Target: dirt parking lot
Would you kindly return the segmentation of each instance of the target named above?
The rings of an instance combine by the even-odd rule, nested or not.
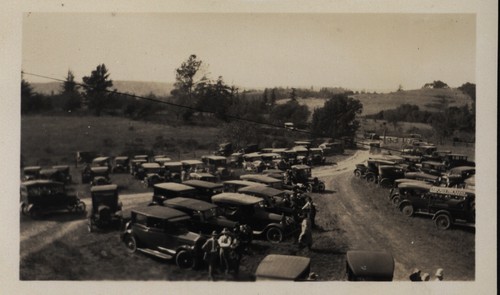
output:
[[[272,253],[310,256],[312,260],[311,270],[319,274],[319,280],[334,281],[345,280],[345,252],[351,249],[379,249],[391,251],[396,263],[394,279],[406,281],[411,270],[416,267],[433,274],[437,268],[445,268],[446,280],[475,280],[475,232],[471,229],[457,227],[444,232],[436,229],[430,219],[425,217],[405,217],[387,202],[388,190],[373,186],[353,176],[354,165],[368,158],[368,151],[349,151],[350,155],[344,160],[332,165],[315,168],[312,173],[325,181],[327,190],[321,194],[311,194],[319,210],[317,216],[318,229],[313,232],[314,244],[311,251],[306,249],[299,251],[294,238],[290,238],[279,245],[257,240],[252,246],[251,253],[243,258],[239,277],[225,277],[219,273],[218,280],[250,280],[258,264],[265,255]],[[192,270],[181,270],[173,263],[152,258],[142,254],[128,254],[116,230],[91,234],[87,232],[85,216],[78,216],[61,213],[48,216],[42,220],[33,221],[26,217],[21,216],[20,255],[20,280],[207,280],[206,269]],[[126,209],[151,200],[152,192],[138,193],[145,190],[128,174],[111,176],[122,189],[121,199]],[[82,199],[89,205],[89,198],[83,195]]]

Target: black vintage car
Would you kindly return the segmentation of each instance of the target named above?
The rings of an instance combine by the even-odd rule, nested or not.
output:
[[[421,164],[420,171],[423,172],[437,176],[440,176],[445,174],[447,170],[447,166],[443,163],[441,162],[427,161],[423,161]]]
[[[152,204],[162,205],[165,200],[174,198],[178,197],[197,198],[197,194],[196,189],[190,186],[183,184],[172,182],[167,182],[163,183],[158,183],[153,186],[154,190],[151,206]]]
[[[172,208],[160,206],[149,206],[132,209],[131,214],[131,220],[126,224],[124,232],[121,233],[121,238],[130,253],[134,253],[138,251],[163,259],[172,260],[181,268],[193,268],[197,266],[202,259],[201,247],[206,239],[199,234],[191,232],[186,228],[185,223],[191,218],[186,213]]]
[[[61,182],[67,184],[69,180],[70,182],[70,178],[68,178],[66,172],[61,171],[60,169],[52,168],[44,168],[39,171],[39,179],[52,180],[52,181]]]
[[[189,198],[179,197],[164,201],[163,205],[183,212],[189,215],[191,218],[187,224],[188,229],[193,232],[198,232],[206,236],[210,235],[214,231],[221,232],[224,228],[233,229],[239,225],[238,222],[232,221],[221,215],[217,205],[203,201]]]
[[[219,183],[207,182],[208,181],[198,180],[188,180],[183,182],[184,185],[187,185],[196,189],[196,198],[209,202],[210,202],[212,196],[223,192],[223,185]]]
[[[58,171],[59,176],[61,179],[55,181],[58,181],[62,182],[66,184],[71,184],[72,182],[72,177],[70,171],[70,167],[67,165],[54,165],[56,166],[52,166],[52,168]]]
[[[400,183],[394,188],[390,190],[389,199],[394,206],[399,207],[401,200],[410,198],[415,199],[422,198],[423,195],[427,194],[432,186],[431,185],[421,181],[410,180]]]
[[[388,188],[393,186],[395,180],[397,179],[404,178],[404,173],[402,168],[398,166],[388,166],[382,165],[378,167],[378,183],[380,186]]]
[[[50,180],[34,180],[32,181],[27,181],[22,183],[20,188],[21,200],[20,210],[23,215],[28,215],[34,219],[38,219],[45,213],[63,210],[68,210],[69,212],[84,213],[86,208],[85,204],[78,198],[74,195],[69,195],[66,191],[64,184],[59,182],[55,182]]]
[[[459,154],[451,153],[449,154],[448,154],[443,157],[443,161],[447,169],[449,169],[460,166],[468,166],[475,167],[475,162],[471,161],[469,161],[467,156],[463,154]]]
[[[40,172],[42,168],[39,166],[28,166],[23,168],[23,179],[24,181],[35,180],[40,178]]]
[[[181,162],[165,162],[163,167],[165,171],[165,180],[171,182],[175,182],[179,183],[182,182],[182,176],[183,166]]]
[[[111,180],[109,176],[109,169],[106,167],[91,167],[90,170],[90,181],[91,185],[95,186],[98,185],[103,185],[110,184]]]
[[[379,174],[378,166],[396,166],[396,162],[383,159],[370,159],[360,164],[356,164],[356,167],[354,171],[354,175],[361,178],[366,179],[367,182],[372,183],[376,183],[378,180],[378,172]]]
[[[112,171],[114,173],[125,173],[130,171],[130,160],[128,156],[118,156],[114,158],[114,165]]]
[[[307,157],[307,164],[310,165],[324,165],[326,161],[325,155],[324,157],[323,153],[323,150],[320,148],[310,148],[309,151],[309,153]]]
[[[221,208],[222,214],[231,220],[239,222],[241,224],[247,224],[252,228],[254,236],[261,236],[273,243],[278,243],[299,229],[293,218],[266,211],[264,204],[264,199],[244,194],[234,193],[224,193],[212,196],[212,202]]]
[[[295,165],[291,167],[291,178],[292,184],[303,184],[308,192],[324,192],[326,187],[324,182],[320,180],[316,177],[312,177],[311,167],[304,165]]]
[[[291,216],[295,218],[299,218],[299,208],[293,208],[287,203],[287,199],[284,191],[276,189],[271,187],[258,185],[254,186],[250,186],[241,188],[237,192],[261,198],[264,200],[264,205],[267,211],[278,214],[284,214],[287,216]]]
[[[93,232],[96,228],[101,229],[120,226],[122,218],[122,205],[119,200],[117,184],[110,184],[112,185],[93,186],[90,188],[92,204],[88,219],[88,228],[89,232]]]
[[[243,187],[252,186],[257,185],[266,186],[265,184],[259,183],[253,181],[241,180],[229,180],[223,182],[223,192],[238,192],[239,189]]]
[[[395,264],[392,254],[382,251],[351,250],[346,252],[346,275],[348,281],[392,281],[393,279]]]
[[[139,159],[133,158],[129,163],[129,171],[131,175],[135,176],[138,172],[139,168],[141,164],[149,162],[146,160],[148,159],[138,158]]]
[[[165,181],[164,174],[164,169],[157,163],[142,163],[139,167],[136,176],[137,179],[141,180],[144,186],[147,187],[152,187],[154,184],[159,183]]]

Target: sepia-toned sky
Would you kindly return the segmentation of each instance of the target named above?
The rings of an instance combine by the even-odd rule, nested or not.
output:
[[[227,83],[243,87],[321,87],[325,86],[384,91],[395,91],[401,83],[404,89],[415,89],[432,80],[442,80],[454,88],[466,82],[475,82],[476,31],[475,14],[223,14],[159,14],[63,13],[30,13],[23,16],[22,67],[25,71],[64,79],[68,69],[72,70],[79,81],[101,63],[106,63],[113,80],[128,80],[170,82],[175,81],[175,70],[191,54],[196,54],[205,64],[205,70],[212,79],[222,76]],[[30,82],[49,82],[48,80],[26,76]]]

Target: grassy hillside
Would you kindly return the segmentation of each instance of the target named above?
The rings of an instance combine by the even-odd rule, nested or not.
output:
[[[135,121],[117,117],[37,116],[22,116],[21,121],[21,151],[26,165],[32,165],[36,164],[47,165],[57,163],[72,163],[76,151],[94,151],[109,155],[119,155],[124,151],[133,147],[153,150],[157,153],[164,153],[174,159],[194,157],[198,157],[206,153],[215,146],[218,128],[184,126],[178,127]]]

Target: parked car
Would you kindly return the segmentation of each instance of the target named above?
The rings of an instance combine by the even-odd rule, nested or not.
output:
[[[218,149],[215,153],[215,155],[219,156],[223,156],[226,157],[232,154],[233,152],[233,148],[232,143],[228,142],[223,143],[219,144],[219,148]]]
[[[408,179],[411,179],[423,181],[432,184],[438,184],[439,182],[439,176],[434,175],[422,172],[406,172],[404,176]]]
[[[236,193],[223,193],[212,196],[212,202],[221,208],[221,213],[229,219],[240,223],[249,225],[253,231],[253,235],[263,237],[273,243],[279,243],[287,236],[291,235],[298,230],[298,226],[291,217],[268,212],[264,206],[264,199],[244,194]]]
[[[291,149],[296,152],[297,156],[296,159],[298,164],[299,163],[306,164],[308,155],[309,155],[309,149],[307,146],[303,145],[297,145]]]
[[[311,259],[308,257],[287,255],[269,254],[260,262],[256,270],[255,275],[257,281],[271,280],[292,281],[310,281],[315,279],[314,275],[311,278]]]
[[[162,167],[166,166],[165,165],[165,163],[173,161],[170,159],[172,158],[166,157],[155,157],[153,161],[153,162],[157,163]]]
[[[125,173],[130,171],[130,160],[128,156],[118,156],[114,158],[114,165],[112,171],[114,173]]]
[[[92,205],[88,219],[88,231],[92,232],[96,229],[104,229],[113,227],[117,228],[121,225],[122,217],[122,204],[119,199],[118,190],[118,186],[115,184],[109,184],[111,185],[93,186],[90,188]]]
[[[181,160],[182,166],[185,171],[196,172],[200,172],[204,171],[204,164],[202,161],[198,160]]]
[[[295,165],[291,167],[291,180],[292,184],[300,184],[305,187],[307,191],[312,192],[324,192],[326,187],[324,182],[320,180],[316,177],[312,177],[311,167],[304,165]]]
[[[346,275],[348,281],[392,281],[393,279],[395,264],[392,254],[388,252],[378,251],[351,250],[346,252]]]
[[[145,187],[152,187],[154,184],[164,182],[165,180],[164,173],[164,169],[157,163],[142,163],[139,168],[136,175],[136,178],[140,179],[143,183]]]
[[[431,161],[423,161],[421,164],[420,171],[430,174],[438,176],[441,176],[445,174],[447,170],[447,166],[444,163]]]
[[[107,168],[111,173],[112,166],[112,162],[110,157],[102,156],[93,159],[91,165],[93,167],[107,167]]]
[[[476,169],[476,167],[472,166],[458,166],[451,169],[450,168],[449,174],[452,175],[457,175],[464,179],[464,180],[474,175],[475,175]]]
[[[131,212],[131,220],[126,224],[124,232],[121,234],[121,238],[130,253],[134,253],[138,251],[163,259],[172,260],[181,268],[195,268],[201,260],[202,256],[201,247],[206,239],[199,234],[190,232],[184,224],[190,219],[189,215],[179,210],[161,206],[148,206],[135,208]]]
[[[274,188],[281,189],[283,184],[281,180],[270,177],[265,175],[257,174],[246,174],[240,176],[240,179],[243,180],[251,181],[261,183],[269,186]]]
[[[395,166],[396,164],[395,162],[382,159],[369,159],[362,163],[356,165],[356,167],[354,171],[354,175],[361,178],[365,179],[368,183],[376,183],[378,180],[378,175],[379,171],[378,167],[383,166]]]
[[[460,166],[468,166],[475,167],[475,162],[471,161],[469,161],[467,156],[463,154],[457,154],[451,153],[444,156],[443,161],[447,169],[449,169]]]
[[[241,168],[244,161],[243,156],[245,154],[237,152],[236,153],[232,153],[229,157],[229,167],[234,168]]]
[[[63,183],[49,180],[34,180],[30,181],[22,182],[20,189],[21,199],[20,210],[23,215],[27,215],[34,219],[37,219],[41,217],[46,213],[63,210],[68,210],[69,212],[84,213],[86,208],[85,204],[78,198],[74,195],[68,194]]]
[[[245,171],[250,171],[258,173],[266,168],[265,164],[262,159],[261,153],[257,152],[253,152],[255,153],[244,154],[243,157],[244,160],[243,167]]]
[[[432,185],[426,183],[421,181],[408,181],[397,184],[399,185],[391,190],[389,194],[389,199],[394,206],[398,207],[402,200],[408,198],[419,202],[418,198],[423,198],[423,200],[427,200],[423,195],[427,194],[432,186]]]
[[[94,186],[98,185],[102,185],[111,184],[111,181],[109,175],[109,171],[108,167],[102,166],[100,167],[90,167],[88,172],[85,173],[85,176],[82,175],[82,183],[85,183],[90,182],[90,184]],[[83,182],[84,178],[89,181],[87,181]]]
[[[222,183],[223,187],[223,192],[236,192],[241,188],[243,187],[257,185],[266,186],[265,184],[244,180],[227,180],[229,181],[225,181]]]
[[[181,176],[182,172],[182,163],[180,162],[165,162],[163,168],[164,166],[165,172],[165,180],[167,181],[174,182],[178,182],[178,183],[182,182]]]
[[[227,158],[222,156],[207,156],[205,157],[206,163],[206,167],[208,168],[208,172],[213,174],[215,175],[219,174],[221,179],[229,179],[233,177],[233,172],[229,167],[229,165],[227,161]]]
[[[277,169],[267,169],[262,171],[262,174],[273,178],[278,179],[283,181],[284,179],[284,171]]]
[[[210,202],[212,196],[223,192],[223,184],[210,182],[199,180],[188,180],[182,183],[196,189],[196,198],[206,201]]]
[[[155,204],[162,205],[165,200],[177,197],[181,197],[196,198],[197,194],[196,189],[190,186],[183,184],[172,182],[166,182],[164,183],[158,183],[153,186],[154,190],[153,196],[151,204]]]
[[[52,180],[52,181],[61,182],[67,184],[70,179],[66,173],[66,172],[60,170],[55,168],[44,168],[39,171],[39,179]]]
[[[23,168],[23,179],[24,181],[35,180],[40,178],[40,170],[43,169],[39,166],[28,166]]]
[[[377,181],[380,186],[388,188],[393,186],[395,180],[397,179],[404,178],[404,173],[402,168],[398,166],[388,166],[382,165],[378,167],[378,177]]]
[[[310,148],[309,151],[306,162],[307,162],[307,165],[324,165],[326,161],[326,159],[321,148]]]
[[[267,211],[278,214],[284,214],[288,216],[291,216],[298,220],[300,214],[301,208],[292,208],[291,204],[287,203],[286,192],[271,187],[259,185],[249,186],[241,188],[237,192],[261,198],[264,200],[264,206]]]
[[[221,215],[219,208],[215,204],[199,200],[188,198],[179,197],[164,201],[164,206],[172,208],[183,212],[190,216],[190,220],[186,222],[188,230],[199,233],[207,237],[214,231],[220,233],[225,227],[234,233],[236,228],[239,228],[240,224],[238,222],[232,221]],[[251,228],[248,233],[241,233],[238,237],[243,242],[247,244],[251,242],[252,238]]]
[[[344,152],[344,148],[342,143],[340,142],[326,142],[321,144],[320,143],[319,148],[323,151],[323,155],[326,156],[328,156],[336,154],[343,154]]]
[[[138,160],[145,160],[147,163],[149,160],[149,156],[145,154],[140,154],[138,155],[134,155],[133,159]]]
[[[282,157],[286,163],[291,166],[292,165],[294,165],[299,164],[299,160],[297,159],[298,155],[296,151],[291,149],[290,149],[283,152]]]
[[[264,169],[271,169],[277,167],[277,166],[281,159],[281,155],[277,153],[271,153],[273,152],[269,153],[263,153],[261,154],[261,158],[264,164]],[[262,172],[262,171],[263,170],[259,171]]]
[[[189,174],[189,179],[194,180],[198,180],[208,182],[217,183],[218,181],[217,177],[210,173],[202,172],[194,172]]]
[[[418,196],[408,195],[400,202],[399,207],[405,216],[412,216],[416,213],[431,216],[434,221],[437,228],[443,230],[450,228],[454,224],[462,224],[472,226],[475,224],[475,194],[473,190],[465,189],[440,187],[434,186],[430,188],[428,193]]]
[[[56,180],[62,182],[65,184],[71,184],[72,182],[72,177],[70,171],[70,167],[67,165],[54,165],[56,166],[52,166],[52,168],[57,170],[61,178],[60,180]]]
[[[141,164],[149,162],[145,159],[135,159],[135,158],[130,161],[130,174],[134,176],[136,176],[137,173]]]

